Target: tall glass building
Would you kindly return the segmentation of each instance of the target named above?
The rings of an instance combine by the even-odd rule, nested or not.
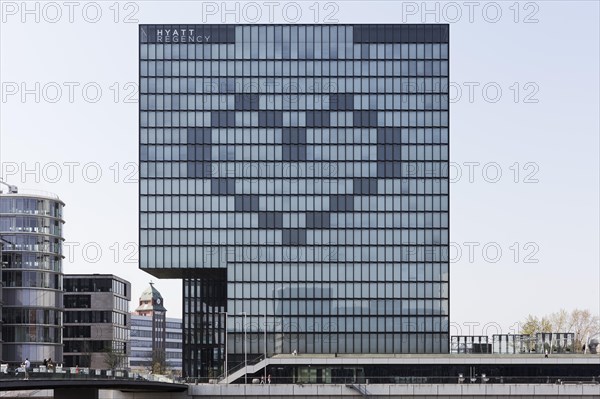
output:
[[[63,278],[62,267],[63,219],[62,210],[65,204],[56,196],[48,193],[38,194],[5,193],[0,195],[0,228],[2,271],[2,334],[3,346],[2,361],[11,364],[20,364],[27,357],[33,364],[42,363],[43,359],[51,358],[56,362],[63,362],[62,328],[63,324]]]
[[[227,337],[230,369],[244,359],[244,335],[247,331],[248,360],[266,352],[268,357],[279,353],[448,353],[449,248],[448,213],[448,25],[141,25],[140,30],[140,268],[160,278],[183,278],[184,318],[184,374],[190,376],[216,376],[223,373],[224,341]]]

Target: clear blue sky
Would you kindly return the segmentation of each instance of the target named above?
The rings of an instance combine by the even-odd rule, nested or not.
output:
[[[480,2],[470,10],[464,2],[428,3],[428,14],[420,2],[353,2],[321,3],[317,16],[311,2],[298,2],[302,22],[361,23],[450,22],[451,128],[451,234],[453,262],[451,266],[451,318],[454,332],[468,333],[467,326],[471,321],[493,328],[495,322],[506,332],[529,313],[544,314],[561,309],[589,308],[598,314],[600,304],[599,243],[599,2],[518,2]],[[79,244],[64,263],[64,272],[113,273],[132,281],[135,300],[153,277],[138,270],[130,243],[137,243],[137,174],[128,179],[137,161],[138,141],[136,91],[128,82],[137,82],[137,23],[125,22],[135,18],[141,23],[188,23],[253,22],[257,9],[242,4],[234,13],[224,14],[220,3],[201,2],[153,1],[121,3],[118,12],[113,2],[81,3],[72,10],[47,6],[43,3],[28,3],[31,13],[25,13],[21,2],[3,2],[0,44],[1,116],[0,120],[2,176],[20,187],[57,192],[66,203],[65,240]],[[157,281],[172,318],[181,314],[180,281]],[[261,2],[258,22],[269,23],[269,8]],[[282,16],[285,2],[274,9],[272,22],[287,22]],[[287,21],[295,17],[298,7],[286,5]],[[33,90],[22,99],[23,89]]]

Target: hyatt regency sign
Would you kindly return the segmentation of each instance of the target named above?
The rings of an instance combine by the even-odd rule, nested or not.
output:
[[[140,25],[140,38],[141,43],[156,43],[167,44],[172,43],[176,44],[180,43],[205,44],[230,43],[235,43],[235,28],[230,25],[144,25]]]
[[[156,41],[159,43],[193,43],[200,42],[198,43],[206,42],[210,42],[210,35],[201,34],[197,34],[195,29],[192,28],[188,29],[156,29]]]

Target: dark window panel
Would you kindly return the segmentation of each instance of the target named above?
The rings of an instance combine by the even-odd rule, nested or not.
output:
[[[236,93],[235,96],[235,110],[240,111],[259,110],[259,93]]]
[[[330,127],[330,118],[329,111],[307,110],[306,113],[306,126],[313,127]]]
[[[186,166],[187,166],[187,174],[188,178],[195,178],[196,176],[196,165],[199,163],[189,162],[188,162]]]
[[[354,25],[354,32],[353,37],[354,43],[448,43],[448,24],[423,24],[421,25]]]
[[[330,214],[327,212],[306,212],[306,227],[309,229],[321,229],[330,227]]]
[[[377,111],[354,111],[354,125],[360,127],[377,127]]]
[[[339,110],[346,111],[354,109],[354,95],[345,93],[336,93],[330,94],[329,103],[329,110]]]
[[[283,111],[275,110],[277,111],[258,111],[259,125],[261,127],[281,127],[283,124]]]
[[[243,212],[244,210],[244,204],[245,196],[241,195],[236,195],[234,200],[235,210],[237,212]]]
[[[283,228],[283,212],[259,212],[258,216],[259,218],[259,228],[268,229],[279,229]]]
[[[289,245],[293,246],[298,245],[306,245],[306,229],[284,229],[282,232],[282,245]]]
[[[211,194],[216,195],[235,195],[235,179],[231,178],[216,178],[211,180]]]
[[[210,128],[187,128],[187,139],[189,144],[210,144],[212,140],[212,134]]]
[[[379,178],[383,178],[387,177],[386,172],[385,166],[387,165],[387,162],[378,162],[377,165],[377,177]]]

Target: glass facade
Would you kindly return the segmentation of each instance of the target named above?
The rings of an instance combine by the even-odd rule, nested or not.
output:
[[[26,357],[33,363],[41,363],[43,359],[51,358],[55,361],[62,362],[63,355],[62,344],[63,306],[62,241],[62,226],[64,222],[62,214],[63,202],[56,197],[51,197],[22,194],[1,194],[0,199],[0,227],[2,271],[2,362],[20,364]]]
[[[248,358],[265,353],[433,353],[448,352],[449,275],[448,126],[448,25],[141,25],[140,34],[140,267],[158,277],[183,278],[184,304],[184,375],[222,375],[224,340],[228,340],[229,368],[244,358],[244,330],[248,335]],[[262,337],[266,327],[266,349]]]
[[[460,336],[451,336],[450,353],[455,354],[462,354],[485,353],[492,353],[492,343],[490,341],[488,336],[476,336],[462,335]]]
[[[152,369],[154,333],[153,332],[153,321],[151,316],[132,315],[131,320],[131,350],[130,365],[132,370],[142,371],[147,372]],[[171,371],[177,374],[181,374],[182,360],[182,319],[166,318],[166,339],[164,344],[166,368]]]

